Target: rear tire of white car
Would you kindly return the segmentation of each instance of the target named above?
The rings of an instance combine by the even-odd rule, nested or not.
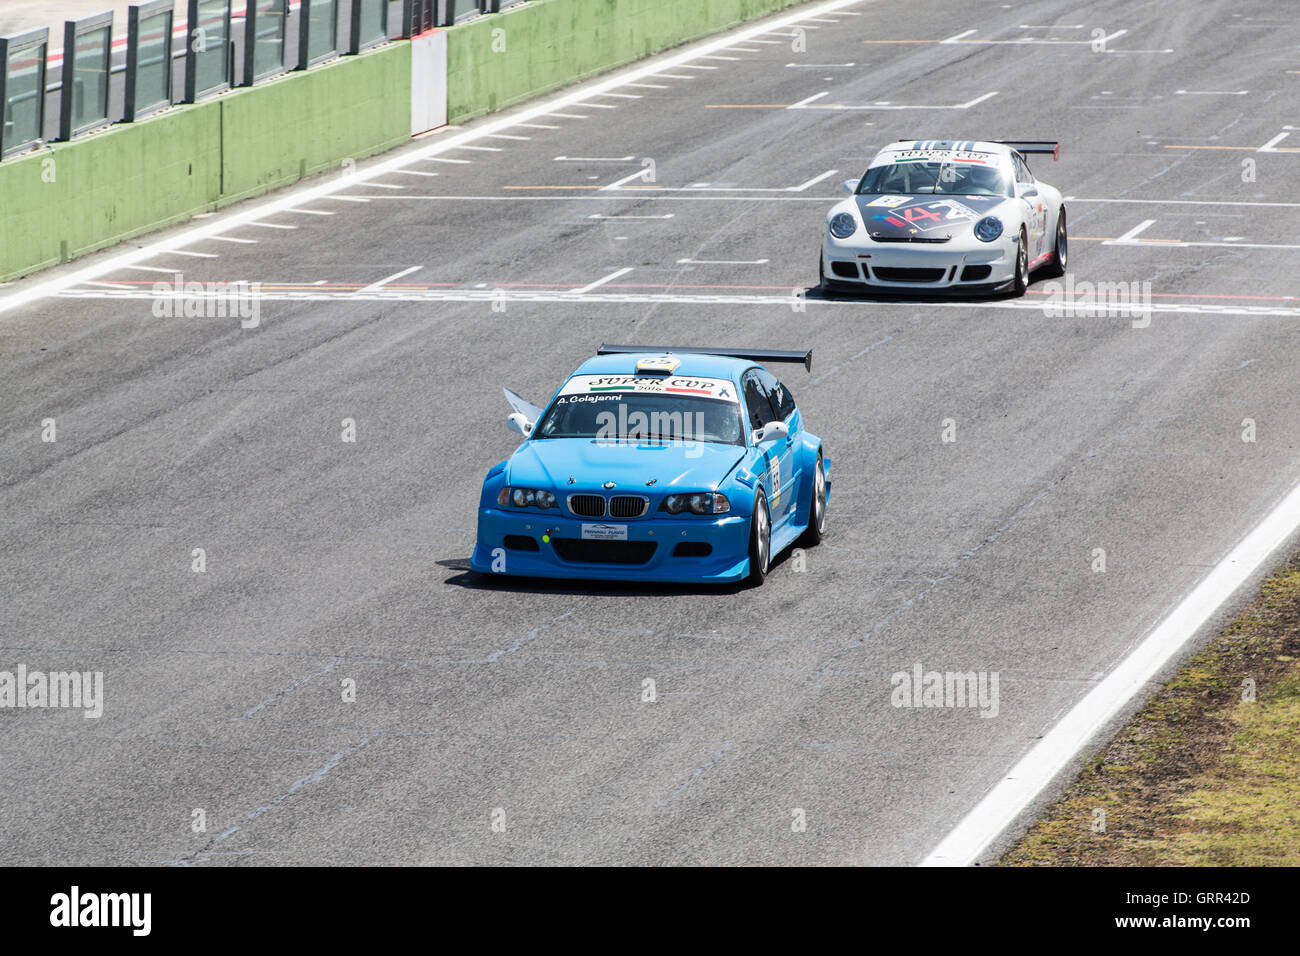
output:
[[[1028,285],[1028,249],[1027,236],[1023,226],[1020,232],[1017,250],[1017,261],[1013,287],[1011,291],[1013,296],[1019,297],[1025,295]]]
[[[1057,228],[1052,260],[1043,269],[1043,274],[1050,278],[1058,278],[1064,276],[1068,261],[1068,238],[1065,208],[1061,207],[1058,211]]]
[[[749,572],[748,581],[751,586],[760,586],[767,575],[771,559],[771,528],[770,513],[765,496],[761,490],[755,495],[749,549]]]

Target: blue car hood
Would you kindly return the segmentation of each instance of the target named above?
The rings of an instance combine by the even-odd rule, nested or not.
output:
[[[508,462],[507,481],[513,485],[549,487],[559,491],[600,491],[604,482],[611,481],[624,490],[666,489],[715,490],[745,454],[746,449],[736,445],[705,442],[654,443],[612,442],[581,438],[529,440],[519,447]]]

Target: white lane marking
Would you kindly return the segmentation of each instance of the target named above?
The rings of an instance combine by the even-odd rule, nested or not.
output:
[[[334,177],[318,183],[288,188],[268,200],[237,206],[207,222],[181,230],[165,238],[106,257],[94,263],[53,278],[33,282],[0,297],[0,314],[121,268],[194,243],[222,231],[332,195],[361,181],[367,181],[444,153],[449,149],[545,116],[604,91],[616,89],[628,82],[666,74],[701,56],[799,22],[808,16],[834,12],[846,7],[860,4],[863,0],[827,0],[811,9],[720,35],[677,52],[648,58],[646,62],[578,86],[573,91],[542,99],[508,117],[486,120],[471,129],[444,132],[414,150],[404,151],[358,171],[346,180]]]
[[[460,159],[434,156],[436,157],[428,157],[424,158],[424,161],[445,163],[450,164],[472,164],[474,161]]]
[[[603,104],[587,101],[577,104],[585,108],[594,108],[610,110],[618,109],[618,106],[609,104]]]
[[[816,184],[827,179],[835,174],[837,170],[831,169],[795,187],[791,187],[789,191],[794,192],[801,192],[806,190]]]
[[[452,148],[467,150],[477,151],[500,152],[505,151],[500,147],[496,147],[472,145],[459,145]]]
[[[582,119],[584,120],[592,118],[590,116],[579,114],[575,114],[564,112],[549,112],[543,115],[545,115],[571,119]],[[574,105],[587,105],[583,104],[575,103]]]
[[[972,100],[954,107],[958,109],[968,109],[997,95],[997,91],[993,91],[982,95]]]
[[[596,163],[606,162],[613,163],[623,163],[633,161],[635,158],[634,154],[621,157],[570,157],[566,155],[564,156],[556,156],[553,161],[560,162],[573,162]]]
[[[719,55],[707,55],[701,58],[704,59],[726,61],[740,62],[742,58]]]
[[[1042,301],[1026,302],[1022,300],[992,301],[943,300],[917,301],[899,297],[887,303],[849,298],[830,300],[804,297],[808,287],[792,284],[787,292],[775,294],[614,292],[585,296],[587,300],[613,304],[755,305],[770,305],[788,309],[794,295],[811,306],[849,308],[865,311],[897,304],[918,305],[938,309],[992,309],[1042,313],[1045,305]],[[440,302],[479,302],[505,298],[511,301],[546,304],[572,302],[572,291],[515,292],[502,291],[385,289],[371,295],[375,301]],[[1300,319],[1300,307],[1278,305],[1256,306],[1235,306],[1218,303],[1179,303],[1155,303],[1142,309],[1156,315],[1240,316],[1253,318],[1275,316],[1295,320]],[[357,298],[357,292],[263,291],[252,295],[262,301],[328,301]],[[60,292],[60,297],[103,299],[152,299],[154,295],[146,290],[133,289],[131,293],[74,289]],[[1127,321],[1132,317],[1121,310],[1113,317]],[[1280,300],[1295,301],[1297,297],[1281,296]]]
[[[1011,824],[1092,739],[1165,665],[1300,526],[1300,487],[1295,488],[1189,593],[1160,624],[1046,734],[921,862],[923,866],[972,864],[1009,824]]]
[[[670,89],[670,85],[660,84],[656,84],[633,82],[635,83],[626,83],[625,86],[637,88],[642,88],[660,90]]]
[[[699,260],[691,258],[682,258],[677,260],[677,264],[708,265],[761,265],[769,263],[770,259],[748,260]]]
[[[764,51],[750,47],[732,46],[725,48],[731,51],[749,53],[760,53]]]
[[[287,208],[282,211],[301,214],[323,216],[331,216],[336,214],[332,211],[315,210],[298,208]]]
[[[386,277],[357,291],[363,294],[377,292],[381,290],[388,284],[413,273],[421,270],[423,266],[414,266]]]
[[[691,75],[687,75],[667,73],[654,73],[653,76],[664,78],[668,78],[682,80],[695,80],[697,77]]]
[[[89,285],[118,290],[127,290],[134,291],[134,287],[127,285],[97,280],[87,280],[83,285]]]
[[[851,68],[856,66],[855,62],[835,64],[813,64],[787,63],[785,68],[827,69]]]
[[[628,99],[640,99],[644,98],[643,95],[637,94],[630,94],[614,92],[606,92],[597,95],[615,98]]]
[[[1156,220],[1150,219],[1143,221],[1116,239],[1114,240],[1108,240],[1103,244],[1123,244],[1132,242],[1138,235],[1154,224]]]
[[[1111,41],[1128,33],[1127,29],[1121,29],[1096,40],[1065,40],[1043,39],[1028,37],[1006,40],[971,40],[965,39],[978,31],[973,29],[941,41],[940,44],[1001,45],[1083,45],[1090,46],[1095,43],[1100,43],[1103,47]],[[1110,52],[1171,52],[1169,51],[1106,51]]]
[[[706,71],[718,70],[718,67],[704,65],[682,64],[682,68]]]
[[[1020,24],[1019,29],[1083,29],[1085,25],[1032,25]]]
[[[1207,91],[1187,90],[1182,89],[1175,91],[1175,95],[1246,95],[1250,92],[1248,90],[1230,91]]]
[[[363,184],[368,187],[373,187],[394,190],[402,190],[407,187],[404,186],[382,183],[370,181]]]
[[[632,271],[634,267],[624,267],[585,286],[579,289],[575,290],[573,294],[581,295],[600,287]]]
[[[785,108],[790,109],[825,110],[830,111],[876,111],[880,110],[891,111],[916,110],[966,110],[997,95],[998,91],[989,92],[964,103],[948,105],[905,105],[893,104],[888,101],[882,101],[866,105],[826,104],[813,102],[829,94],[829,90],[801,101]]]
[[[970,29],[955,35],[939,42],[947,44],[955,43],[978,32],[977,29]]]
[[[587,219],[608,220],[617,220],[621,221],[630,220],[667,220],[675,217],[675,214],[670,213],[663,215],[618,215],[592,214],[586,217]]]
[[[511,125],[525,128],[551,130],[559,130],[563,127],[552,125],[528,123],[520,122]]]
[[[1248,243],[1239,241],[1234,241],[1242,237],[1224,237],[1224,241],[1145,240],[1140,238],[1127,242],[1120,242],[1116,240],[1104,241],[1102,245],[1111,245],[1118,244],[1140,246],[1151,248],[1170,248],[1193,247],[1272,249],[1300,249],[1300,245],[1293,244]]]
[[[218,235],[207,237],[213,241],[220,241],[235,244],[258,244],[258,240],[247,239]]]
[[[762,39],[756,38],[746,42],[751,42],[759,44],[770,45],[779,45],[783,46],[787,45],[783,41]]]
[[[367,197],[340,195],[333,195],[325,197],[332,200],[356,203],[368,203],[374,198],[384,198],[382,197]]]
[[[248,223],[249,226],[272,229],[285,230],[295,230],[300,227],[293,225],[272,223],[256,221]]]
[[[172,254],[195,258],[210,259],[219,258],[219,254],[205,253],[176,249],[166,254]]]
[[[1300,208],[1300,202],[1223,201],[1197,200],[1130,199],[1124,198],[1084,198],[1070,197],[1068,201],[1079,203],[1111,203],[1134,204],[1175,205],[1255,207]]]
[[[430,178],[439,176],[439,173],[434,172],[411,170],[394,170],[393,172],[396,174],[410,175]]]
[[[1288,132],[1281,132],[1265,144],[1258,148],[1257,152],[1272,152],[1276,151],[1275,146],[1290,135]]]
[[[634,180],[643,179],[645,175],[650,171],[646,168],[642,168],[619,179],[612,183],[601,187],[599,191],[612,191],[617,190],[625,184]]]
[[[142,271],[146,271],[171,275],[178,274],[184,270],[163,268],[141,265],[130,265],[124,267]]]
[[[506,134],[489,134],[489,138],[502,139],[516,141],[531,141],[531,137],[525,136]]]

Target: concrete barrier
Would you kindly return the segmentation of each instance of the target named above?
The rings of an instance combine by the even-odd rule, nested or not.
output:
[[[247,89],[234,91],[197,105],[180,107],[136,123],[116,125],[87,137],[0,163],[0,281],[7,281],[298,180],[351,159],[360,159],[408,141],[410,134],[411,72],[409,43],[396,43]]]
[[[448,110],[450,123],[459,123],[609,69],[790,6],[803,0],[537,0],[495,16],[480,18],[448,29]]]

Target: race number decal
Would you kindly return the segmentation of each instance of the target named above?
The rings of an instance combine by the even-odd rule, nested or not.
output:
[[[780,463],[779,454],[774,452],[769,455],[769,468],[772,484],[772,501],[774,508],[779,502],[781,491],[781,486]]]

